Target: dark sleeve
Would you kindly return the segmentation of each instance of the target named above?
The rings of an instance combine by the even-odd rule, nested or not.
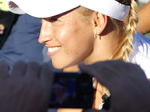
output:
[[[8,35],[9,35],[13,25],[15,24],[17,20],[19,15],[12,13],[8,11],[0,11],[0,24],[3,24],[5,27],[4,33],[2,34],[0,34],[0,50],[7,39]]]

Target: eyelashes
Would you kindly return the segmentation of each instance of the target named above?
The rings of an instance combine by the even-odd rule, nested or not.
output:
[[[51,22],[55,22],[59,19],[57,18],[52,18],[54,17],[50,18],[47,20]]]

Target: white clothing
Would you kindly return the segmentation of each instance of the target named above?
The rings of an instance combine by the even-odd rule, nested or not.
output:
[[[130,55],[129,57],[130,61],[130,62],[138,64],[145,72],[145,73],[148,79],[149,77],[150,79],[150,39],[149,39],[143,35],[138,33],[137,32],[134,36],[133,47],[133,51]]]

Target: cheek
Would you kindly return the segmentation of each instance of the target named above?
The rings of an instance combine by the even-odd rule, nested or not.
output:
[[[68,25],[62,28],[59,29],[61,29],[60,32],[58,30],[59,36],[59,38],[64,42],[62,43],[67,43],[69,44],[70,42],[71,46],[73,44],[79,44],[83,45],[82,44],[86,42],[84,41],[89,41],[93,40],[93,32],[91,27],[84,24],[84,23],[79,22],[75,22],[73,23]]]
[[[91,37],[93,37],[93,30],[92,32],[93,28],[92,30],[91,25],[87,25],[87,24],[80,20],[73,19],[69,21],[67,21],[59,25],[59,28],[58,25],[56,29],[55,26],[53,29],[56,39],[62,43],[60,44],[67,45],[65,44],[72,46],[72,44],[80,44],[78,45],[82,44],[81,45],[86,41],[84,40],[90,41]]]
[[[75,56],[79,58],[81,57],[85,57],[89,55],[92,50],[93,46],[92,48],[94,42],[93,33],[91,29],[86,27],[76,27],[68,29],[67,33],[66,34],[66,38],[64,38],[64,44],[65,42],[64,47],[65,49],[67,54],[71,54],[73,58]]]
[[[77,64],[84,61],[84,59],[88,57],[91,53],[93,49],[93,47],[92,47],[94,42],[93,31],[91,27],[90,26],[86,26],[82,23],[83,24],[76,23],[75,24],[71,24],[57,28],[57,30],[55,30],[55,36],[57,41],[61,44],[62,48],[59,54],[59,58],[57,56],[57,62],[58,62],[58,58],[61,67],[62,67],[64,63],[66,67],[67,66],[68,66]],[[54,60],[53,62],[58,66],[58,63],[57,64]]]

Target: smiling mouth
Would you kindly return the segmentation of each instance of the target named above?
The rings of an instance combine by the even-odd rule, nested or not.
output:
[[[53,48],[48,48],[48,52],[54,52],[60,49],[62,47],[51,47]]]

